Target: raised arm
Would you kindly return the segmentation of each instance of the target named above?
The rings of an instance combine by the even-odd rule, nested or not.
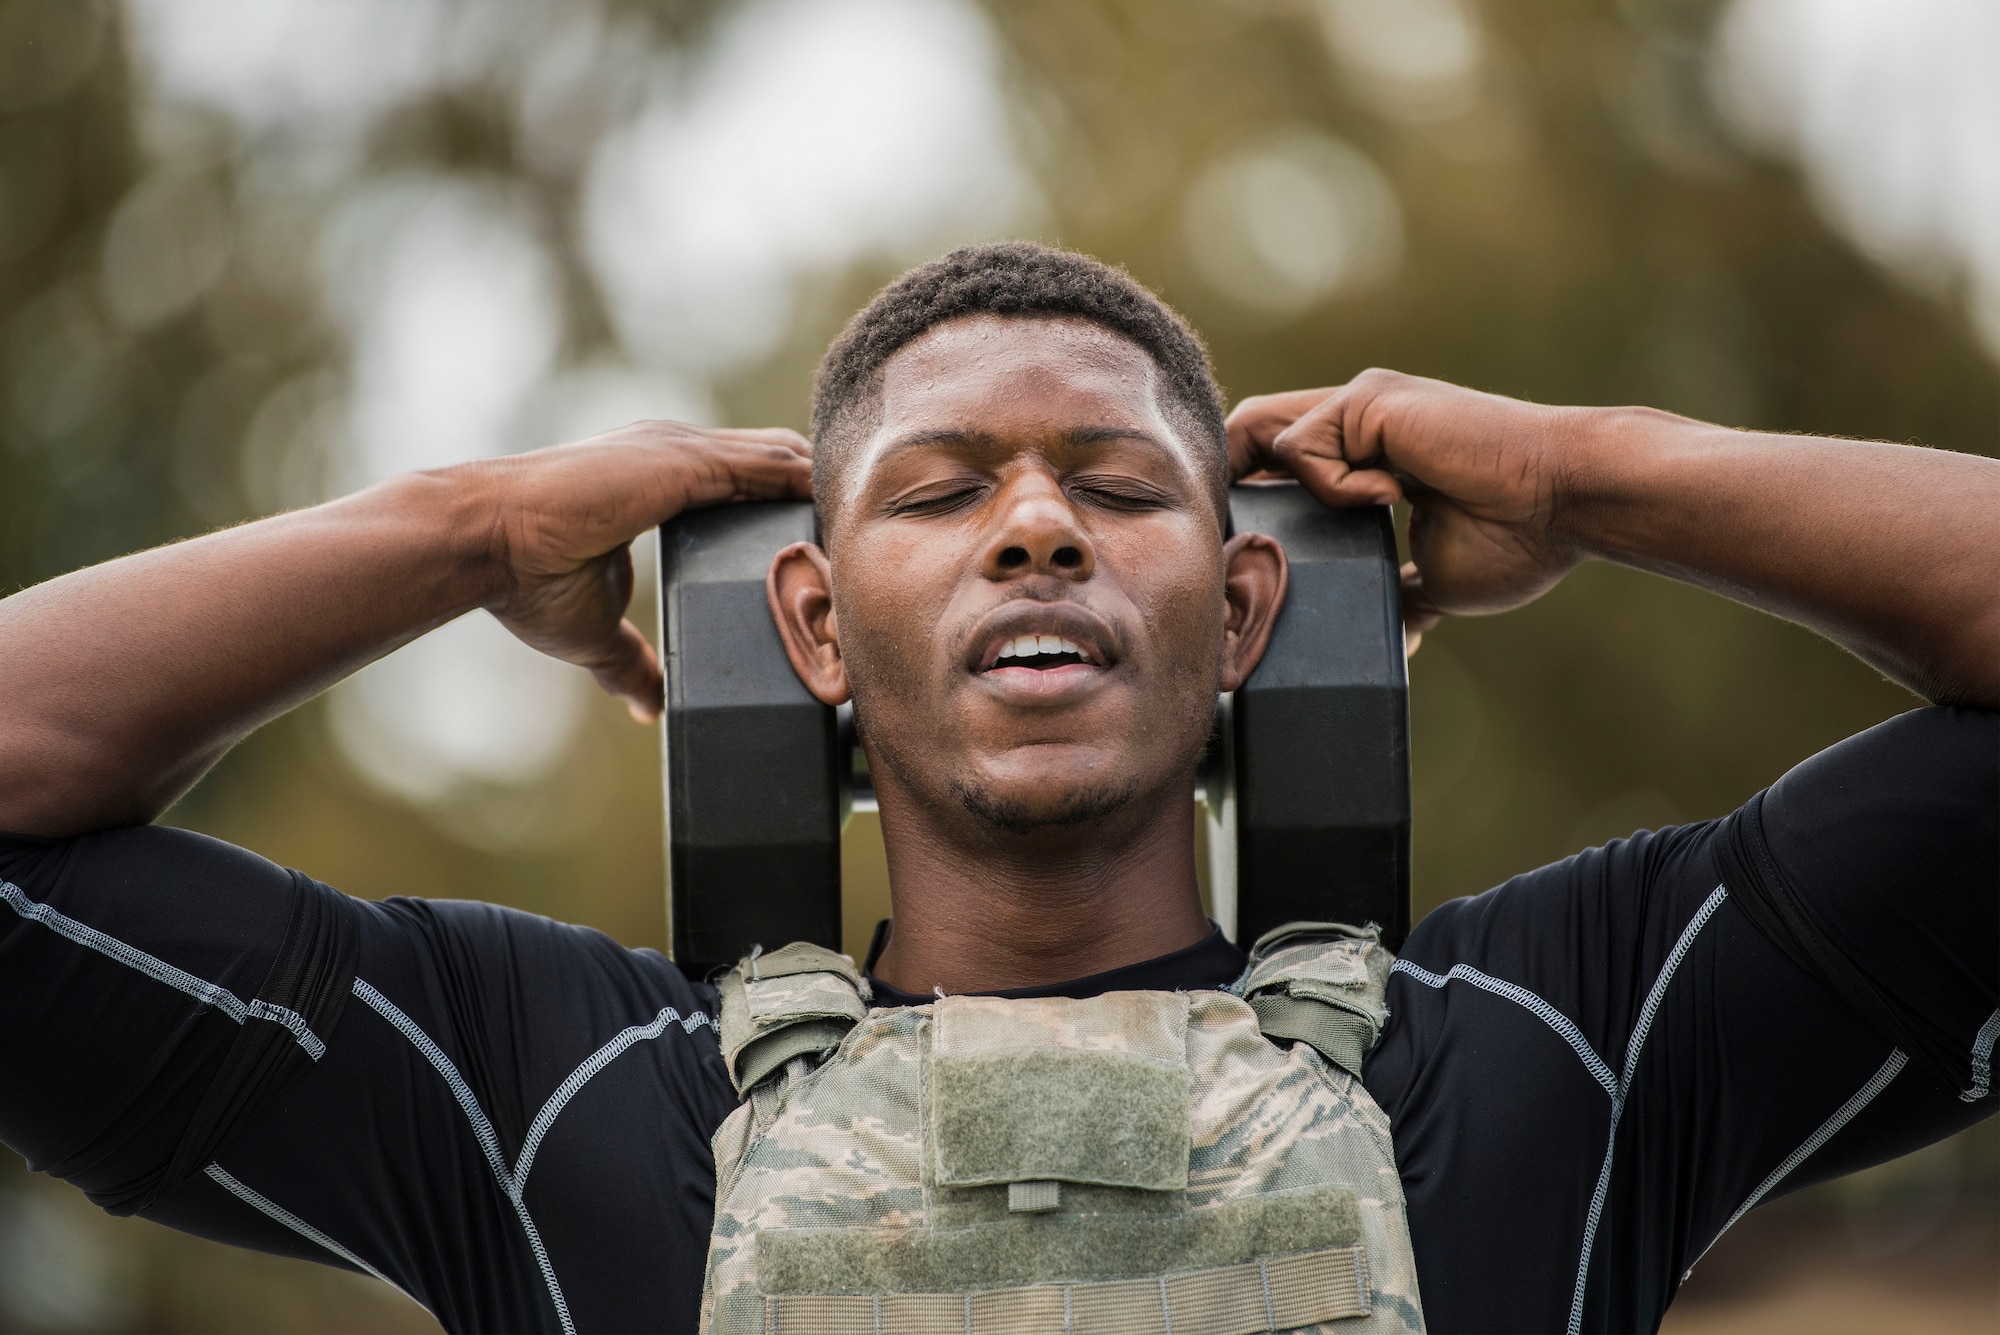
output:
[[[91,567],[0,600],[0,831],[54,837],[151,820],[242,736],[358,668],[460,614],[483,606],[527,644],[584,667],[646,719],[661,707],[661,671],[652,650],[623,615],[633,585],[629,542],[687,507],[748,498],[810,498],[809,445],[791,431],[714,431],[652,421],[538,452],[398,477],[349,497]]]
[[[1411,564],[1404,571],[1406,616],[1413,638],[1445,614],[1492,614],[1532,601],[1583,559],[1607,559],[1677,577],[1814,628],[1933,702],[2000,707],[2000,461],[1910,446],[1729,430],[1650,409],[1545,407],[1388,371],[1370,370],[1344,386],[1251,398],[1229,420],[1232,457],[1239,475],[1265,467],[1291,473],[1328,505],[1411,502]]]

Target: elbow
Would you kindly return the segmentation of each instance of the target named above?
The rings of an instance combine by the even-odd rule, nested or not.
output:
[[[198,770],[184,782],[150,786],[136,779],[130,757],[116,756],[100,745],[80,746],[75,738],[47,736],[45,730],[0,726],[0,832],[42,838],[67,838],[106,828],[145,824],[159,815],[202,772]]]
[[[2000,602],[1974,615],[1932,664],[1910,684],[1932,704],[2000,710]]]

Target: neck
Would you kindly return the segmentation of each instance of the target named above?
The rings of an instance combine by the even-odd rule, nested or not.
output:
[[[894,932],[874,972],[905,992],[982,992],[1050,984],[1148,960],[1195,944],[1213,930],[1201,908],[1193,851],[1194,806],[1182,784],[1177,801],[1166,794],[1140,796],[1112,816],[1081,824],[1014,832],[986,826],[963,812],[930,811],[878,774],[878,789],[891,891]]]

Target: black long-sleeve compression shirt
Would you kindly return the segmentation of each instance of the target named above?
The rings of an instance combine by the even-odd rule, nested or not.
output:
[[[654,952],[627,950],[599,933],[477,903],[411,899],[364,903],[214,839],[144,827],[63,840],[0,839],[0,1141],[106,1206],[232,1243],[366,1270],[405,1290],[453,1330],[692,1330],[712,1208],[711,1134],[735,1104],[714,1036],[715,995]],[[1428,1322],[1435,1331],[1643,1330],[1656,1326],[1683,1274],[1734,1218],[1763,1200],[1936,1140],[1995,1111],[1991,1055],[2000,1024],[2000,715],[1928,708],[1895,719],[1806,762],[1732,817],[1618,840],[1433,911],[1410,936],[1391,981],[1391,1018],[1365,1079],[1392,1121]],[[1219,936],[1177,955],[1039,992],[1074,996],[1127,988],[1228,986],[1243,956]]]

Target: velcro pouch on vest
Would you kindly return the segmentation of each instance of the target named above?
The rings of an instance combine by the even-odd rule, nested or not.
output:
[[[1190,1072],[1186,1053],[1187,999],[1181,994],[1131,991],[1081,1000],[948,997],[936,1002],[929,1083],[936,1183],[951,1188],[1062,1182],[1163,1191],[1184,1190],[1188,1181]]]
[[[1252,947],[1250,971],[1238,989],[1249,1003],[1266,1038],[1305,1042],[1334,1065],[1359,1079],[1364,1058],[1376,1043],[1387,1017],[1386,986],[1394,956],[1379,943],[1379,928],[1327,923],[1292,923],[1265,934]]]
[[[770,1074],[800,1055],[822,1055],[832,1050],[866,1013],[867,984],[849,956],[801,941],[770,953],[755,953],[741,961],[720,981],[720,1044],[738,1095],[745,1095]]]

